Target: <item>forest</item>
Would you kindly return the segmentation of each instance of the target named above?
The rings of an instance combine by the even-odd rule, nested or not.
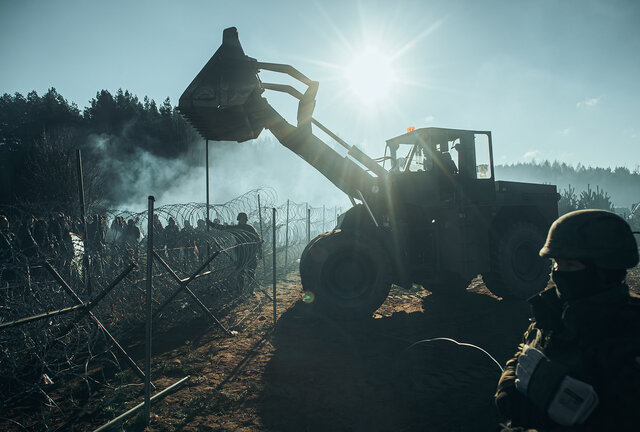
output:
[[[85,167],[94,167],[84,171],[87,200],[93,202],[100,200],[106,205],[116,205],[127,192],[127,181],[144,173],[123,169],[130,160],[139,159],[148,154],[163,158],[179,158],[198,140],[197,132],[175,111],[168,97],[158,108],[155,101],[145,97],[142,101],[128,91],[118,90],[115,95],[105,90],[100,90],[83,111],[52,88],[41,97],[34,90],[25,96],[19,93],[2,95],[0,101],[0,204],[36,206],[54,206],[53,210],[62,210],[77,201],[78,189],[76,179],[76,150],[80,148]],[[168,181],[175,180],[181,173],[165,173]]]
[[[120,89],[114,94],[101,89],[83,110],[74,103],[70,103],[52,87],[40,97],[34,90],[26,95],[4,93],[0,99],[0,205],[16,205],[36,210],[45,206],[50,211],[67,210],[78,202],[78,189],[76,179],[76,149],[81,149],[85,168],[84,175],[87,201],[110,207],[119,206],[130,193],[130,186],[146,175],[159,186],[176,184],[191,169],[204,163],[193,151],[202,141],[195,130],[181,117],[167,97],[160,106],[146,96],[141,100],[129,91]],[[594,167],[557,161],[534,161],[495,166],[496,179],[557,184],[562,197],[559,203],[561,214],[576,208],[603,208],[629,214],[634,203],[640,202],[640,165],[632,170],[626,167]],[[158,167],[150,175],[150,165],[143,162],[150,157],[155,161],[184,159],[187,163],[165,171]]]

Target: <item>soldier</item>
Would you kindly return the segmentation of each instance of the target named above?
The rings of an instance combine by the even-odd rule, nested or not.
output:
[[[240,212],[237,217],[238,224],[236,227],[249,234],[238,237],[238,241],[244,244],[238,248],[239,261],[239,265],[245,264],[244,268],[240,269],[238,277],[238,290],[241,293],[250,286],[252,291],[257,265],[258,259],[262,257],[262,241],[257,231],[252,225],[248,224],[248,217],[246,213]]]
[[[514,358],[509,360],[499,382],[495,398],[499,411],[510,421],[504,430],[582,431],[636,430],[640,421],[640,305],[630,297],[628,287],[624,282],[627,269],[638,265],[638,249],[629,225],[619,216],[603,210],[580,210],[561,216],[550,228],[546,242],[540,252],[540,256],[552,258],[553,266],[551,276],[555,286],[548,288],[530,299],[534,320],[524,335],[524,340]]]

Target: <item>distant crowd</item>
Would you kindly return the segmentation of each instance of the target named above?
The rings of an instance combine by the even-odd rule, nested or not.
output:
[[[125,256],[137,258],[142,249],[141,244],[143,237],[137,220],[132,218],[126,219],[122,216],[109,217],[105,215],[95,215],[87,218],[87,235],[86,244],[81,240],[84,229],[81,219],[60,212],[46,217],[35,217],[31,215],[10,218],[0,213],[0,273],[3,268],[32,265],[46,259],[62,268],[66,268],[75,261],[79,264],[85,245],[93,267],[98,267],[99,272],[106,263],[119,261]],[[172,263],[184,263],[196,260],[203,261],[203,255],[199,252],[207,250],[207,226],[205,220],[199,219],[195,227],[185,219],[181,228],[173,217],[169,217],[165,226],[156,214],[153,221],[154,235],[154,248]],[[216,220],[209,225],[214,228],[226,228]]]

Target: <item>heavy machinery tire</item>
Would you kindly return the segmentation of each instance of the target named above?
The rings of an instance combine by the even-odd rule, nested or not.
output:
[[[545,240],[545,231],[538,226],[527,222],[518,222],[510,225],[500,233],[496,237],[492,243],[491,258],[491,272],[483,274],[484,283],[491,292],[499,297],[525,299],[544,289],[548,283],[550,270],[550,260],[540,257],[538,253]]]
[[[350,320],[370,317],[385,300],[389,292],[391,284],[391,269],[390,260],[385,250],[375,238],[359,236],[340,230],[336,230],[318,236],[309,243],[301,255],[300,272],[303,289],[313,294],[304,296],[312,299],[316,311],[337,319]]]

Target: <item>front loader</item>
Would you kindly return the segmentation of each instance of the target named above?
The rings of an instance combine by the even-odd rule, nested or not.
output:
[[[548,280],[549,262],[537,256],[549,226],[557,217],[558,194],[554,185],[496,181],[494,175],[492,140],[490,131],[450,129],[431,127],[411,130],[386,142],[385,157],[375,160],[342,140],[312,116],[319,84],[289,65],[260,62],[244,54],[234,27],[224,30],[223,43],[181,96],[178,108],[205,139],[241,142],[256,138],[266,128],[286,147],[303,158],[349,197],[354,206],[343,215],[336,229],[318,236],[309,243],[301,255],[300,270],[303,289],[311,293],[317,307],[321,312],[340,319],[356,319],[370,316],[385,300],[392,284],[408,288],[418,283],[435,293],[453,293],[465,290],[473,278],[481,274],[487,287],[497,295],[525,298],[544,288]],[[265,91],[285,92],[299,100],[296,125],[289,124],[263,97]],[[258,76],[260,69],[284,73],[307,85],[304,93],[288,85],[261,82]],[[343,147],[344,156],[313,134],[316,127]]]

